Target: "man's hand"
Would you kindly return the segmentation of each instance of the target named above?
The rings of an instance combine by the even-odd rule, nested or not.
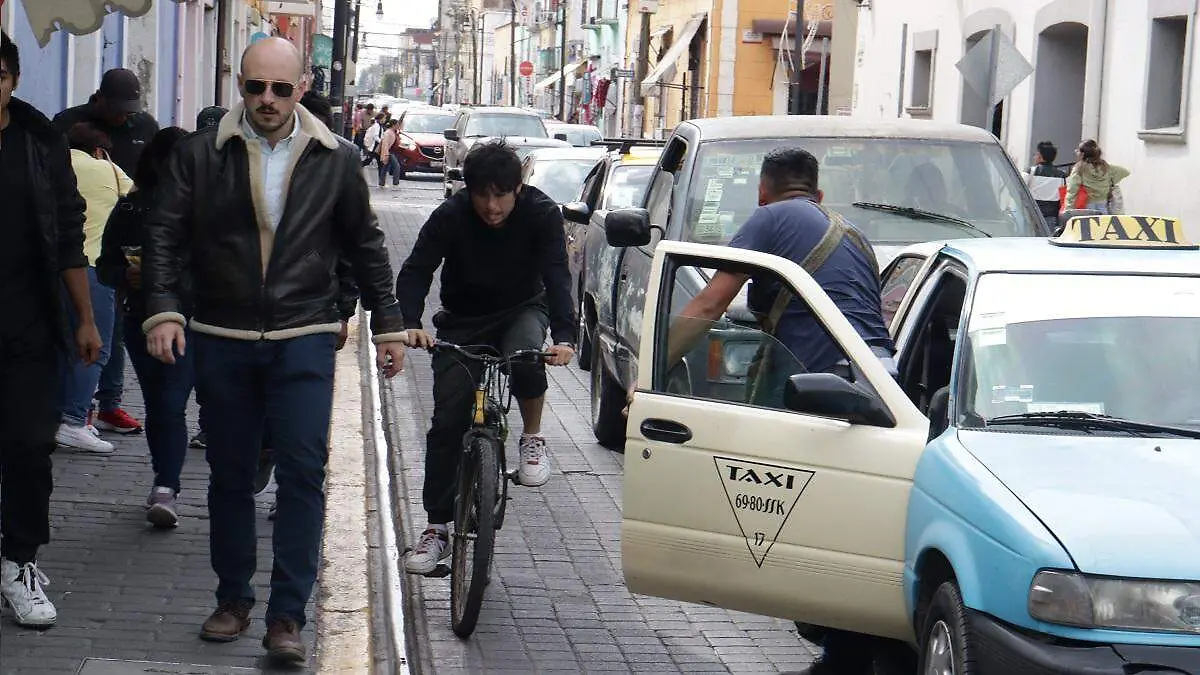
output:
[[[622,410],[622,416],[627,419],[630,411],[636,389],[636,384],[631,385],[627,393],[627,399],[625,407]]]
[[[554,366],[564,366],[568,364],[575,353],[573,348],[568,345],[556,345],[551,346],[548,351],[552,355],[546,359],[547,364]]]
[[[75,340],[80,360],[86,365],[92,365],[99,359],[102,343],[95,321],[89,321],[79,325],[75,334]]]
[[[407,345],[413,348],[428,349],[432,348],[435,343],[435,338],[429,332],[419,329],[407,329]]]
[[[405,347],[403,343],[399,342],[388,342],[376,344],[377,356],[377,365],[383,373],[385,377],[390,378],[401,372],[403,365]]]
[[[164,363],[171,365],[176,363],[175,354],[176,348],[180,356],[185,355],[186,341],[183,326],[173,321],[167,321],[152,328],[147,334],[147,351],[151,356]]]
[[[341,350],[345,345],[349,337],[348,328],[348,321],[344,320],[341,322],[341,326],[335,346],[335,350]]]
[[[127,282],[131,288],[136,290],[141,288],[141,270],[140,266],[130,265],[125,270],[125,277]]]

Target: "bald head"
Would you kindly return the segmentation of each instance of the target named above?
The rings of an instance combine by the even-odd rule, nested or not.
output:
[[[244,79],[259,79],[298,82],[303,73],[303,65],[300,51],[288,40],[277,37],[270,37],[258,41],[248,47],[243,53],[241,63],[241,74]]]
[[[294,110],[301,93],[302,63],[299,51],[293,44],[283,38],[265,38],[248,47],[243,54],[239,82],[247,116],[252,126],[272,144],[285,137],[292,131],[295,118]]]

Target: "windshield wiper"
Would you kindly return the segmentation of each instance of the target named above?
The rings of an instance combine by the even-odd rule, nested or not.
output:
[[[916,208],[891,204],[868,202],[853,202],[852,206],[860,208],[887,212],[905,216],[915,220],[931,220],[945,222],[958,225],[979,233],[986,237],[991,238],[991,234],[968,221],[957,217]]]
[[[1159,433],[1200,439],[1200,429],[1191,429],[1138,421],[1106,415],[1077,411],[1063,411],[1038,412],[1004,415],[985,420],[985,426],[1006,425],[1052,426],[1062,428],[1087,430],[1092,429],[1105,429],[1125,432],[1143,437],[1148,433]]]

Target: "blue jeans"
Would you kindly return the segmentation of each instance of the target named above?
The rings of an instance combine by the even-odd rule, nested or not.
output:
[[[113,412],[121,407],[125,374],[125,354],[126,350],[124,337],[126,333],[125,313],[119,301],[115,302],[114,324],[111,342],[113,346],[108,361],[102,370],[95,398],[98,402],[100,412]],[[140,325],[137,325],[136,335],[141,336]]]
[[[267,623],[286,616],[304,626],[305,609],[317,576],[324,507],[324,483],[333,392],[336,334],[325,333],[278,341],[246,341],[194,334],[196,386],[206,408],[207,459],[211,471],[208,495],[211,564],[218,578],[217,600],[255,600],[251,581],[256,569],[255,505],[253,487],[264,430],[270,434],[275,462],[277,517],[274,524],[271,595],[266,613]]]
[[[176,354],[176,364],[168,365],[150,356],[146,349],[146,341],[142,333],[140,317],[124,317],[125,347],[135,370],[143,395],[145,410],[144,427],[154,473],[154,487],[171,487],[177,494],[180,489],[180,477],[185,461],[189,439],[186,421],[186,407],[193,387],[194,375],[194,355],[191,347],[192,333],[187,334],[188,346],[183,356]]]
[[[115,316],[114,290],[99,283],[94,267],[89,267],[87,273],[93,313],[102,344],[98,361],[86,366],[73,354],[69,356],[61,377],[61,416],[64,423],[77,427],[85,425],[104,366],[108,361],[113,348],[113,332]],[[64,287],[62,295],[70,323],[72,336],[78,325],[78,317]]]
[[[400,164],[399,159],[395,153],[391,153],[386,163],[380,162],[378,171],[379,181],[379,186],[382,187],[385,185],[387,175],[393,175],[393,185],[399,185]]]
[[[1102,214],[1109,214],[1108,203],[1106,200],[1105,202],[1090,202],[1087,206],[1088,209],[1094,210],[1099,212]]]

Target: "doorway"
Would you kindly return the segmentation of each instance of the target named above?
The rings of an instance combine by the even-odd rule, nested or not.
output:
[[[1031,157],[1039,142],[1050,141],[1059,149],[1059,157],[1056,162],[1070,161],[1074,154],[1069,151],[1082,140],[1088,37],[1088,26],[1079,23],[1063,22],[1048,27],[1038,36],[1030,146],[1029,153]]]

